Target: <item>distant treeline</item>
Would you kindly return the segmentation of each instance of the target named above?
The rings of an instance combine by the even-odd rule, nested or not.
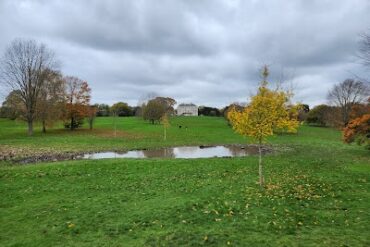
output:
[[[122,117],[135,116],[140,116],[141,114],[141,107],[139,106],[130,106],[126,103],[122,102],[118,102],[110,106],[107,104],[97,104],[93,105],[96,109],[96,115],[97,117],[116,116]]]
[[[143,106],[131,106],[124,102],[119,102],[117,103],[116,103],[111,106],[107,104],[97,104],[93,105],[96,109],[96,116],[99,117],[109,116],[113,116],[115,115],[120,117],[133,116],[142,116],[143,111]],[[215,107],[205,106],[200,106],[198,109],[198,115],[201,116],[211,116],[220,117],[224,116],[224,111],[228,109],[230,107],[228,106],[224,108],[220,109],[219,109]],[[173,108],[173,111],[171,115],[175,115],[177,113],[176,112]]]

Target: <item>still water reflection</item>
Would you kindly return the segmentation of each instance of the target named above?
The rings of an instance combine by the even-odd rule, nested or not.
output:
[[[140,150],[136,150],[124,152],[101,152],[95,153],[85,154],[80,158],[87,159],[93,159],[116,158],[188,158],[186,159],[195,158],[200,158],[223,157],[238,157],[251,155],[258,154],[258,147],[254,146],[247,146],[228,145],[224,146],[198,146],[176,147],[172,147],[156,149]]]

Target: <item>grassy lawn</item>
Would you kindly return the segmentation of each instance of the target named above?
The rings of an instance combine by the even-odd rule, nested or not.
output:
[[[359,146],[342,144],[340,132],[333,129],[301,126],[298,135],[281,135],[270,139],[271,144],[281,147],[281,151],[264,157],[267,186],[262,192],[257,185],[257,157],[205,159],[150,159],[144,160],[118,159],[69,161],[22,166],[3,163],[0,167],[0,246],[177,246],[181,245],[238,246],[370,246],[370,156],[369,151]],[[196,118],[172,118],[167,141],[162,140],[162,128],[158,125],[153,126],[135,118],[117,118],[117,138],[112,131],[112,118],[97,118],[95,131],[81,130],[72,133],[56,128],[45,135],[38,132],[34,137],[27,137],[24,124],[0,119],[0,148],[16,150],[18,156],[34,152],[56,152],[94,150],[113,150],[165,146],[201,144],[247,143],[247,140],[233,133],[223,119],[202,117]]]
[[[179,117],[171,119],[171,126],[168,130],[167,140],[163,142],[163,129],[161,125],[153,125],[138,118],[133,117],[116,119],[117,132],[115,137],[114,126],[114,118],[110,117],[96,118],[95,129],[91,131],[86,129],[71,131],[63,129],[61,125],[57,125],[54,129],[50,129],[46,134],[41,133],[40,125],[36,127],[35,135],[31,137],[27,136],[24,122],[15,122],[4,119],[0,119],[0,145],[7,149],[12,148],[18,155],[31,154],[41,152],[72,152],[102,150],[116,150],[135,149],[165,146],[176,146],[206,144],[217,144],[244,143],[247,141],[242,137],[234,134],[232,130],[228,128],[223,118],[201,117]]]

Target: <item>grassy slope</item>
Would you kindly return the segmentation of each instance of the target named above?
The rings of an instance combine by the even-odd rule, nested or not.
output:
[[[232,245],[275,246],[280,245],[323,246],[370,246],[369,227],[370,215],[368,208],[370,204],[370,154],[360,147],[344,145],[340,141],[340,132],[330,129],[303,126],[298,135],[277,136],[270,140],[274,144],[288,146],[291,150],[264,157],[268,187],[265,191],[259,191],[257,184],[257,157],[225,159],[171,160],[128,160],[73,161],[14,167],[4,166],[0,168],[0,220],[0,245],[48,246],[84,246],[201,245]],[[173,120],[171,131],[173,135],[166,144],[161,141],[161,127],[151,126],[134,119],[123,119],[127,133],[141,135],[135,139],[103,138],[81,132],[70,137],[63,132],[56,131],[42,137],[39,133],[34,139],[19,134],[25,127],[2,122],[1,143],[37,148],[52,146],[65,148],[61,140],[69,140],[69,146],[80,148],[79,142],[83,143],[83,148],[113,148],[108,145],[119,145],[123,147],[142,147],[154,145],[172,145],[194,143],[233,143],[246,141],[231,132],[221,118],[178,118]],[[110,119],[98,119],[98,128],[109,127]],[[185,125],[189,125],[186,132],[177,128],[175,121]]]
[[[37,128],[34,137],[27,136],[24,123],[0,119],[0,145],[4,144],[13,147],[26,147],[31,150],[43,150],[54,151],[58,150],[65,151],[69,151],[129,149],[165,146],[219,143],[238,143],[243,142],[243,138],[233,133],[231,129],[226,127],[224,119],[220,118],[201,117],[197,118],[191,117],[178,117],[171,120],[171,126],[168,130],[168,138],[166,142],[163,141],[163,129],[161,125],[153,125],[134,117],[128,118],[117,118],[117,137],[114,139],[113,123],[115,118],[109,117],[96,119],[95,130],[91,131],[87,130],[77,130],[72,132],[58,128],[49,130],[46,135],[40,132],[40,127]],[[177,128],[180,124],[182,128]]]

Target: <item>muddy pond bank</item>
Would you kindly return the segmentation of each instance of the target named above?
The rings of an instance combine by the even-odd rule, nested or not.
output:
[[[157,158],[180,159],[210,158],[241,157],[253,155],[258,155],[258,145],[201,145],[199,146],[190,146],[168,147],[148,149],[129,150],[123,151],[84,152],[56,153],[57,154],[50,153],[31,155],[19,158],[8,156],[10,157],[2,157],[2,160],[7,160],[13,163],[24,164],[28,164],[42,162],[51,162],[67,160],[95,159],[116,158],[131,158],[144,159]],[[272,153],[272,148],[268,146],[262,146],[262,154]]]

